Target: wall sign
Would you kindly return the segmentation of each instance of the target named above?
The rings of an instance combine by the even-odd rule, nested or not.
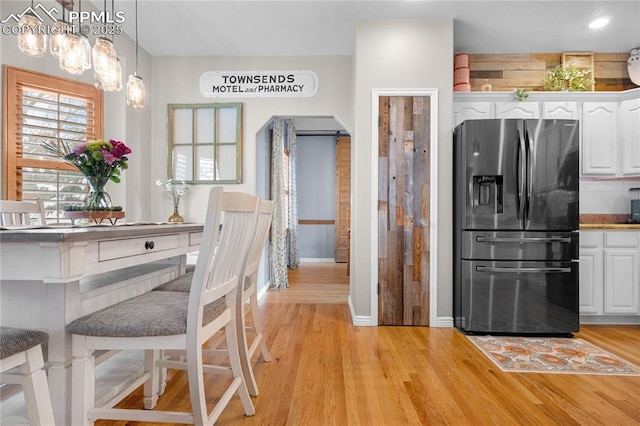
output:
[[[236,98],[241,97],[264,98],[305,97],[312,97],[317,93],[318,85],[317,75],[311,71],[211,71],[201,74],[199,86],[201,94],[205,97],[212,98]]]

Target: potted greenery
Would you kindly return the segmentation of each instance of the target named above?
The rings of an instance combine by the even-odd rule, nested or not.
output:
[[[591,77],[592,70],[589,68],[579,68],[574,64],[570,64],[566,65],[559,65],[554,68],[547,74],[542,83],[545,90],[554,91],[587,91],[595,81]]]

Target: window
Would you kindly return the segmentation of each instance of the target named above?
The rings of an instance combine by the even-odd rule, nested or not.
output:
[[[21,69],[5,66],[3,86],[5,102],[3,108],[4,117],[3,136],[3,198],[14,200],[43,199],[48,222],[65,222],[63,206],[82,204],[88,189],[87,183],[82,174],[71,165],[45,151],[40,144],[44,141],[76,143],[98,138],[102,133],[102,92],[91,85]]]
[[[242,183],[242,112],[240,103],[216,103],[214,104],[172,104],[168,105],[169,123],[169,175],[173,180],[197,183]]]

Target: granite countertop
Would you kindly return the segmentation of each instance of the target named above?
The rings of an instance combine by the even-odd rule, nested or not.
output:
[[[623,214],[580,214],[580,230],[599,230],[603,229],[618,230],[640,230],[640,224],[635,224],[625,223],[629,217],[629,215]]]
[[[599,230],[603,229],[616,230],[636,230],[640,231],[640,224],[627,224],[605,223],[598,224],[590,223],[579,223],[580,230]]]

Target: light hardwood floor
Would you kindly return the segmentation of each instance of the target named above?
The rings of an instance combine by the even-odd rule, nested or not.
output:
[[[417,327],[356,327],[352,325],[346,300],[348,288],[345,265],[310,264],[290,273],[290,289],[268,292],[260,304],[261,316],[266,327],[266,337],[273,359],[269,364],[258,360],[254,369],[261,394],[253,399],[257,415],[245,418],[239,399],[235,397],[223,414],[218,425],[441,425],[640,425],[640,377],[552,374],[522,374],[502,372],[456,329]],[[640,326],[583,326],[578,336],[640,366]],[[182,411],[189,408],[188,389],[185,374],[179,372],[174,375],[157,408]],[[142,405],[139,391],[121,403],[122,407]],[[98,421],[96,425],[143,425],[139,423]],[[216,381],[225,380],[216,375],[207,384],[213,390],[217,389]]]

